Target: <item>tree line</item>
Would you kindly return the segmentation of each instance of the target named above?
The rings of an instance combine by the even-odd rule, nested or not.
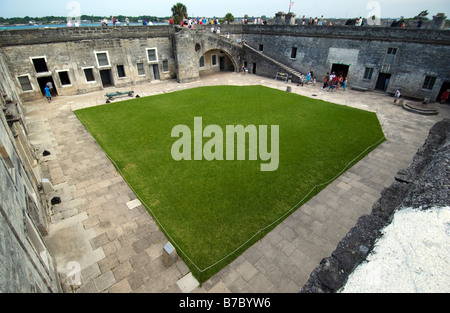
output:
[[[45,24],[49,24],[57,22],[65,22],[68,18],[65,16],[56,16],[34,17],[27,16],[23,17],[18,17],[6,18],[0,17],[0,24],[8,24],[12,25],[17,24],[28,24],[31,22],[35,22]],[[147,21],[158,22],[169,19],[169,16],[165,17],[161,17],[146,15],[136,16],[114,15],[117,20],[124,22],[127,17],[132,22],[137,22],[145,19]],[[80,19],[92,21],[93,23],[101,21],[105,16],[101,16],[89,15],[81,15]],[[108,19],[112,16],[106,16]]]
[[[133,16],[117,15],[113,16],[119,21],[124,22],[127,16],[131,23],[135,23],[143,20],[155,22],[159,22],[173,18],[175,24],[180,24],[182,20],[188,18],[188,13],[187,8],[183,3],[177,2],[171,9],[172,16],[160,17],[147,15],[143,15],[135,17]],[[65,16],[56,16],[34,17],[24,16],[26,17],[18,17],[6,18],[0,17],[0,24],[8,24],[12,25],[17,24],[28,24],[31,22],[35,22],[43,24],[49,24],[59,22],[65,22],[68,18]],[[81,21],[87,20],[93,22],[100,22],[105,16],[81,15]],[[227,13],[221,21],[226,21],[232,23],[235,19],[231,13]],[[105,18],[111,18],[109,15]]]

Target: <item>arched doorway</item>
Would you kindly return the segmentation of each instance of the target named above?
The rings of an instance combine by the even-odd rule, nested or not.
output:
[[[199,62],[199,75],[202,76],[214,74],[220,72],[232,72],[236,71],[236,67],[232,59],[229,54],[224,51],[218,49],[214,49],[206,52],[200,57]]]

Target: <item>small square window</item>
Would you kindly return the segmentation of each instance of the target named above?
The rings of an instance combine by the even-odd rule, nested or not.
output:
[[[259,51],[261,51],[262,52],[264,47],[263,44],[259,44]]]
[[[146,75],[145,70],[145,68],[143,63],[137,63],[137,68],[139,77],[140,76],[144,76]]]
[[[71,81],[70,80],[68,71],[59,71],[58,74],[62,86],[69,85],[71,85]]]
[[[436,81],[436,77],[428,76],[426,76],[422,89],[423,87],[423,89],[432,90]]]
[[[125,65],[117,65],[118,76],[119,78],[123,78],[126,77],[124,66]]]
[[[25,76],[19,76],[18,79],[20,84],[23,91],[29,91],[33,90],[30,80],[28,75],[23,75]]]
[[[372,78],[373,73],[374,69],[375,68],[372,68],[366,67],[364,75],[364,79],[371,80]]]
[[[110,66],[109,57],[107,52],[98,52],[96,53],[98,65],[100,67],[106,67]]]
[[[93,69],[91,68],[86,68],[88,69],[84,69],[84,71],[85,77],[87,82],[95,82],[95,78],[93,73]]]
[[[158,61],[157,54],[157,49],[155,48],[147,48],[146,51],[147,49],[147,54],[148,62],[156,62]]]

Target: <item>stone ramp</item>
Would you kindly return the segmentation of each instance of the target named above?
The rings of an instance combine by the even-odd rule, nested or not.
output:
[[[273,63],[277,65],[285,70],[292,75],[298,78],[299,80],[302,75],[300,72],[278,61],[264,53],[252,47],[245,43],[244,42],[244,47],[245,47],[256,53],[261,56]]]

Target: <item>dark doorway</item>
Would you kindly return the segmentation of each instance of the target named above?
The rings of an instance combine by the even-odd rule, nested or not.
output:
[[[100,70],[101,82],[102,80],[103,87],[109,87],[113,86],[113,84],[111,76],[111,70],[109,69],[107,70]]]
[[[160,75],[159,68],[158,64],[155,64],[151,65],[151,79],[154,80],[160,80]]]
[[[221,51],[222,55],[219,56],[219,63],[220,71],[230,71],[234,72],[235,68],[233,64],[233,63],[228,55],[224,54],[225,53]]]
[[[443,94],[444,92],[450,89],[450,82],[444,82],[437,97],[436,102],[440,102]],[[450,103],[450,97],[449,97],[446,102],[446,103]]]
[[[253,63],[252,73],[255,74],[256,74],[256,65],[257,67],[256,63]]]
[[[52,96],[57,96],[57,90],[53,79],[52,76],[48,76],[44,77],[41,77],[37,78],[37,79],[39,86],[40,89],[43,95],[45,95],[45,88],[47,83],[50,82],[52,83],[53,89]]]
[[[219,59],[219,63],[220,71],[225,71],[225,63],[226,61],[225,56],[220,56]]]
[[[388,87],[391,76],[391,74],[384,73],[380,73],[375,87],[376,90],[386,91]]]
[[[349,69],[349,65],[345,64],[341,64],[335,63],[336,64],[332,64],[331,72],[329,73],[333,73],[334,72],[338,77],[342,75],[342,76],[346,77],[348,75]]]

